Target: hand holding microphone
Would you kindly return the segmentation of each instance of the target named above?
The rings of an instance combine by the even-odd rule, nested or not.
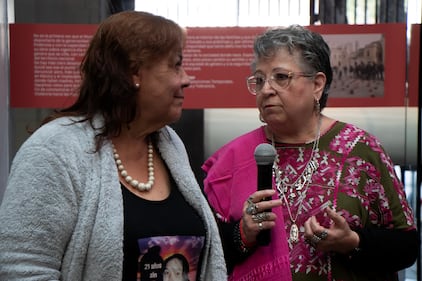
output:
[[[275,148],[271,145],[267,143],[262,143],[256,147],[254,154],[255,160],[257,164],[258,173],[257,174],[257,190],[272,189],[272,169],[274,161],[276,156],[276,152]],[[260,245],[268,245],[270,241],[270,229],[264,229],[266,230],[261,230],[257,237],[257,243]],[[266,209],[259,213],[256,213],[252,218],[258,223],[260,230],[262,227],[262,221],[267,219],[267,217],[271,209]],[[272,200],[268,197],[262,200]],[[253,204],[249,206],[257,206]]]

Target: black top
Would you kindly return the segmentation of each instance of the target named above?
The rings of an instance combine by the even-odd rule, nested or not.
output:
[[[187,276],[184,280],[199,280],[199,274],[195,274],[200,271],[202,249],[205,241],[205,227],[197,212],[187,203],[172,178],[171,185],[171,191],[169,197],[161,201],[150,201],[136,196],[121,184],[123,197],[124,215],[124,248],[123,281],[161,281],[170,280],[169,276],[176,273],[165,269],[166,259],[172,255],[185,257],[183,272],[177,272]],[[164,274],[168,277],[163,279]]]

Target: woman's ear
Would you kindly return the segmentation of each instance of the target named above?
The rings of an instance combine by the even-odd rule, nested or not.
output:
[[[326,83],[326,75],[322,72],[318,72],[315,74],[314,81],[314,94],[316,99],[319,101],[323,93]]]
[[[139,72],[138,74],[132,75],[133,85],[137,88],[139,89],[141,82],[141,78]]]

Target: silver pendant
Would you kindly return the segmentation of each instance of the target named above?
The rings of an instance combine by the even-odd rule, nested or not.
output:
[[[290,231],[290,236],[289,238],[290,242],[295,243],[297,243],[299,240],[299,231],[298,227],[294,222],[291,226]]]

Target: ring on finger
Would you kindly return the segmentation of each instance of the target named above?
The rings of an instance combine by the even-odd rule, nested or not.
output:
[[[263,230],[263,226],[262,222],[259,222],[258,225],[259,230]]]
[[[246,209],[246,213],[250,215],[256,215],[258,213],[258,209],[257,205],[248,199],[247,202],[248,204]]]
[[[252,215],[252,220],[255,222],[259,222],[257,223],[262,222],[268,220],[269,213],[267,212],[260,212],[262,213],[258,213],[254,215]]]
[[[325,240],[327,238],[328,234],[327,230],[324,229],[321,233],[317,235],[321,240]]]
[[[262,213],[260,213],[252,215],[252,220],[255,222],[259,223],[263,221],[264,221],[264,219]]]
[[[318,236],[314,234],[311,238],[310,240],[311,244],[315,245],[319,243],[321,240],[322,239]]]

